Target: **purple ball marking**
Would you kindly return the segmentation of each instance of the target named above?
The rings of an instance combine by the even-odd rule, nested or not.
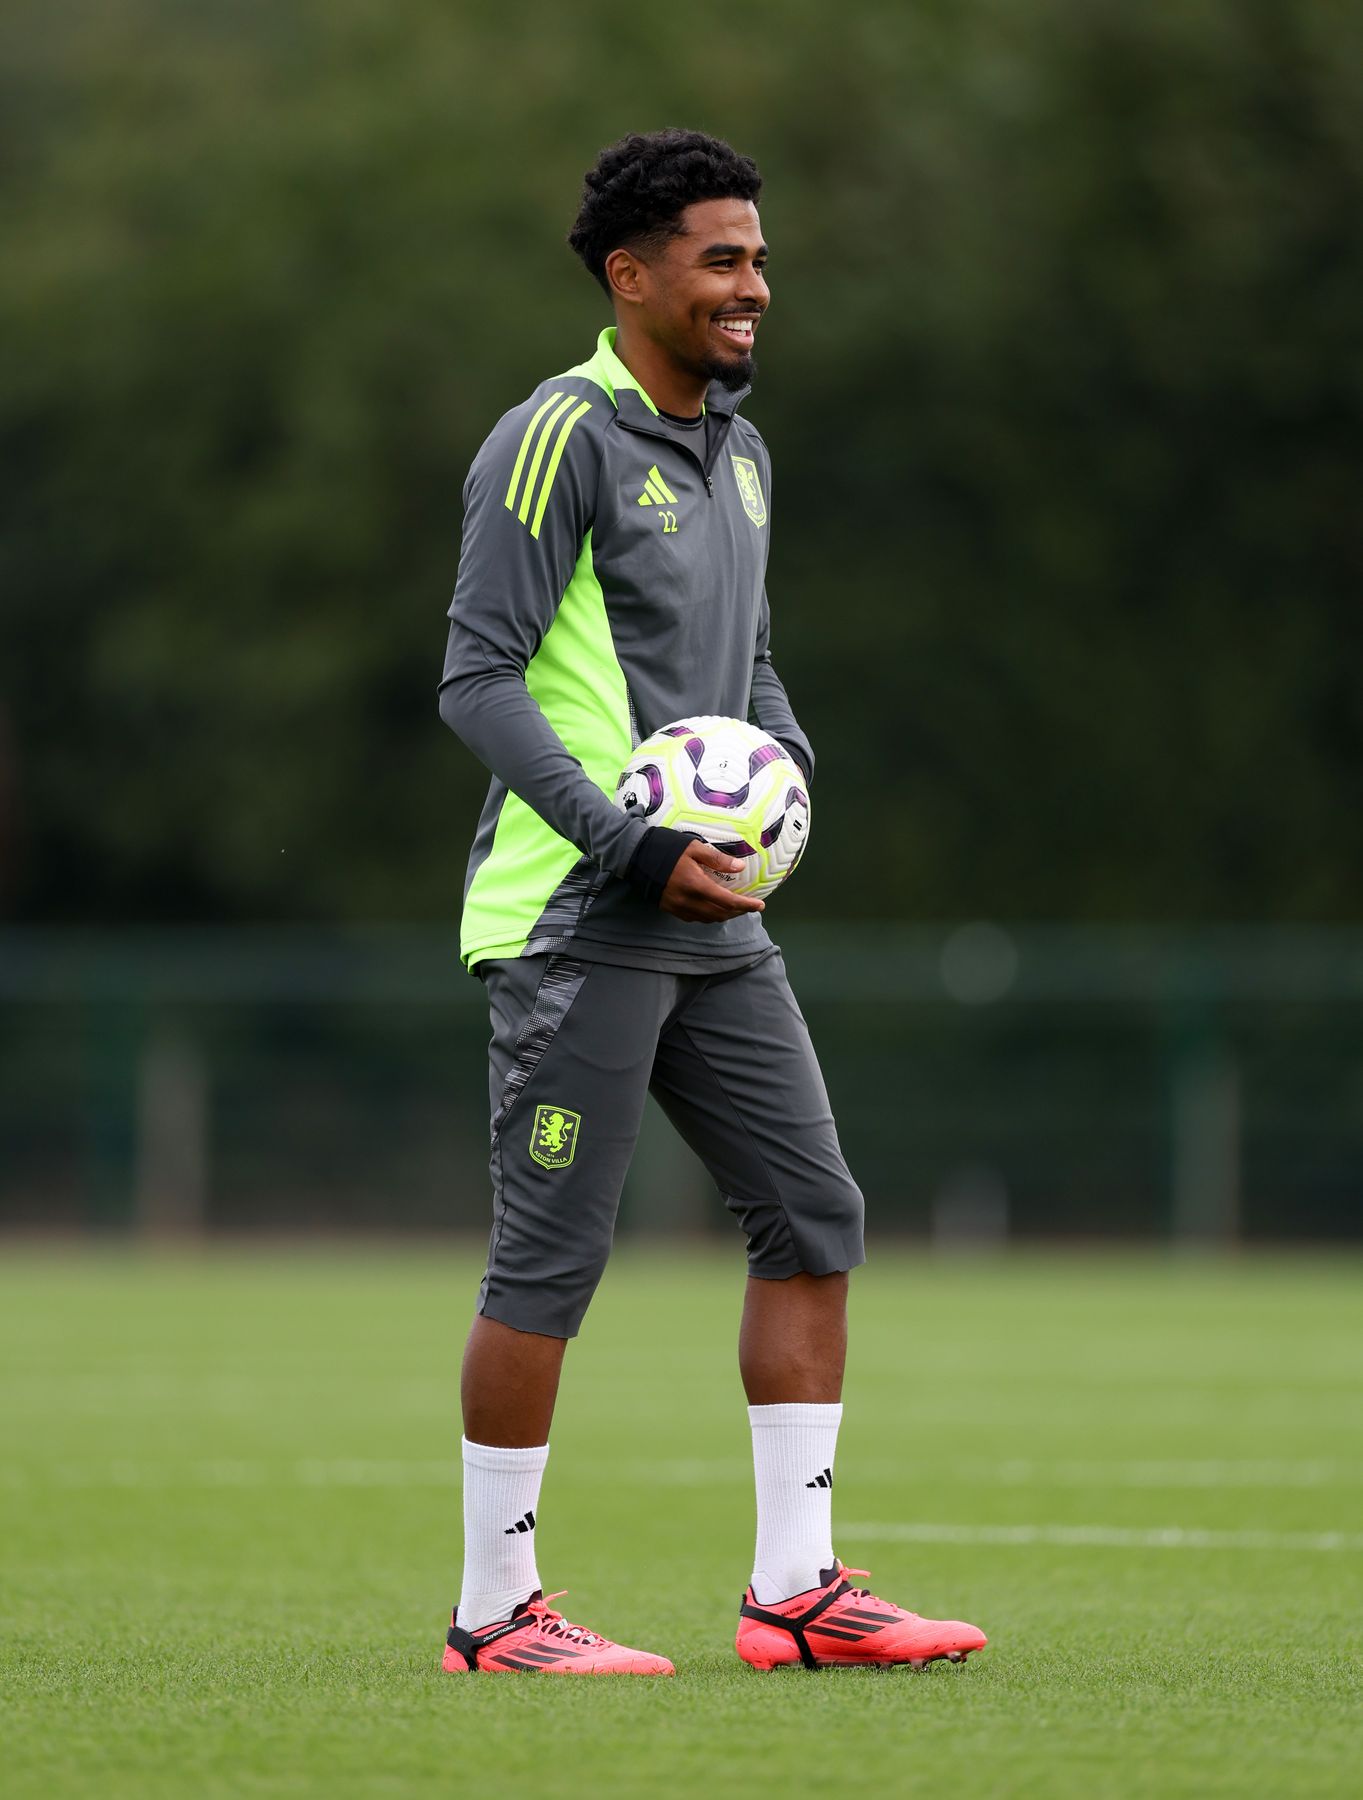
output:
[[[809,804],[807,796],[797,787],[792,786],[788,789],[785,799],[785,809],[777,820],[763,831],[761,840],[764,848],[769,847],[779,838],[784,828],[792,806],[798,804],[808,809]],[[790,866],[793,870],[794,861]]]
[[[720,809],[731,809],[745,805],[749,792],[749,785],[745,784],[733,794],[708,787],[697,774],[692,789],[694,797],[702,803]],[[704,742],[697,735],[691,735],[685,745],[685,751],[698,771],[705,752]]]
[[[643,806],[626,801],[626,809],[642,816],[649,816],[656,812],[663,803],[665,792],[662,774],[657,765],[645,764],[623,772],[617,785],[617,793],[637,779],[645,780],[648,787],[648,800]]]
[[[704,804],[720,809],[729,809],[741,807],[746,804],[749,794],[749,785],[745,784],[733,793],[707,787],[698,774],[693,783],[693,795]]]
[[[701,803],[720,809],[732,809],[744,806],[747,802],[750,791],[750,783],[745,783],[737,790],[731,793],[708,787],[698,775],[693,783],[693,794]],[[698,770],[704,755],[704,743],[698,736],[692,736],[684,747],[694,766]]]
[[[692,794],[701,804],[724,810],[737,809],[747,804],[751,790],[751,779],[760,769],[783,759],[786,753],[774,742],[757,746],[750,754],[748,765],[749,781],[731,793],[709,787],[698,776],[693,783]],[[685,739],[684,748],[694,768],[698,771],[705,754],[705,742],[690,724],[682,723],[661,729],[656,735]],[[651,767],[647,771],[650,781],[650,792],[656,796],[647,811],[653,812],[661,802],[661,792],[654,787],[654,772]],[[795,796],[807,806],[808,802],[799,789],[790,789],[787,798],[787,807]]]

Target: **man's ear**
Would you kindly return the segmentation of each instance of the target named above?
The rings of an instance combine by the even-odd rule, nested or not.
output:
[[[625,304],[641,304],[643,298],[641,290],[641,266],[637,258],[627,249],[615,249],[605,259],[604,268],[613,298]]]

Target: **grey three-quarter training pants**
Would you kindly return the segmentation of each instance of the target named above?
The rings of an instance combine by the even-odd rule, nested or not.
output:
[[[750,1273],[766,1279],[846,1270],[863,1262],[863,1200],[842,1156],[821,1071],[778,951],[742,970],[708,975],[683,975],[583,961],[560,953],[484,963],[492,1019],[491,1068],[493,1228],[478,1310],[517,1329],[562,1337],[575,1336],[609,1256],[619,1197],[650,1089],[687,1143],[703,1161],[747,1234]]]

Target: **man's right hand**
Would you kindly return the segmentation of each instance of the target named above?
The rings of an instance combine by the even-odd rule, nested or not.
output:
[[[688,922],[719,923],[752,912],[763,912],[765,903],[760,899],[738,894],[724,886],[716,877],[717,872],[730,873],[742,870],[742,862],[723,853],[704,841],[692,840],[676,863],[659,902],[660,908]]]

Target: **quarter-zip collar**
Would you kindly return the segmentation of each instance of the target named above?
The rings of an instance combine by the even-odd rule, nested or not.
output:
[[[615,351],[617,333],[615,326],[604,328],[599,335],[595,353],[590,359],[565,373],[588,378],[605,391],[621,415],[634,425],[642,424],[639,415],[641,408],[657,420],[659,409]],[[707,392],[704,411],[730,418],[751,389],[749,385],[733,393],[714,381]]]
[[[659,416],[659,409],[615,351],[616,328],[611,326],[600,332],[594,357],[564,373],[584,378],[603,389],[615,406],[618,423],[632,433],[660,439],[678,448],[699,467],[712,498],[714,491],[711,473],[720,449],[728,435],[736,408],[750,390],[750,386],[731,393],[717,382],[710,384],[704,409],[722,422],[719,431],[707,433],[708,445],[704,456]]]
[[[727,439],[733,423],[733,413],[715,411],[716,429],[707,430],[700,444],[688,440],[693,436],[699,439],[701,435],[672,427],[654,411],[646,410],[640,403],[641,395],[626,390],[616,396],[617,425],[629,432],[667,443],[695,464],[705,480],[708,493],[713,497],[712,471],[720,450]]]

